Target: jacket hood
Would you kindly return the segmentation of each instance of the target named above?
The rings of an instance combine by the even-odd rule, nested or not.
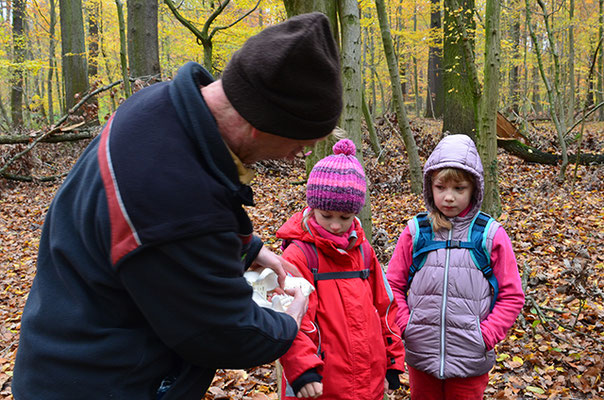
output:
[[[456,168],[464,170],[472,174],[475,179],[475,187],[472,202],[473,206],[470,214],[473,214],[480,209],[483,201],[484,191],[484,185],[483,168],[481,160],[476,147],[473,141],[469,136],[462,134],[448,135],[440,141],[426,162],[423,172],[424,176],[424,187],[423,191],[426,208],[430,211],[434,211],[435,207],[431,185],[431,180],[430,176],[432,172],[444,168]]]

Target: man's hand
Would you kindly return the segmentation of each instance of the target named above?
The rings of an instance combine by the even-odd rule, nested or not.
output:
[[[263,246],[255,260],[250,269],[254,269],[259,267],[263,267],[271,269],[277,274],[279,287],[284,288],[286,271],[291,272],[295,276],[301,275],[297,271],[296,267],[264,246]]]
[[[302,387],[297,394],[297,398],[317,398],[323,394],[323,384],[320,382],[310,382]]]
[[[299,331],[301,324],[302,318],[303,318],[308,308],[308,299],[302,292],[300,288],[286,289],[285,293],[289,295],[294,297],[292,303],[290,304],[285,312],[287,314],[294,318],[297,324]]]

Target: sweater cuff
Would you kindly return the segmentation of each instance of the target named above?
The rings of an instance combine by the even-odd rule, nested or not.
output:
[[[296,396],[301,389],[301,388],[307,384],[313,382],[321,382],[323,378],[319,374],[315,368],[306,371],[290,384]]]
[[[254,235],[251,240],[242,250],[243,254],[242,255],[242,260],[244,264],[244,270],[247,271],[257,257],[259,253],[263,246],[263,242],[259,237]]]
[[[393,369],[389,369],[386,373],[386,378],[388,382],[389,386],[389,390],[395,390],[399,389],[401,385],[400,382],[399,375],[403,372],[398,370]]]

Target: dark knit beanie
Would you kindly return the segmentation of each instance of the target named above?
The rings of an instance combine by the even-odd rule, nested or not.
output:
[[[283,23],[269,27],[252,37],[235,53],[223,72],[222,81],[227,98],[242,117],[260,131],[297,140],[306,140],[324,137],[334,129],[342,109],[342,89],[339,53],[326,16],[317,12],[292,17]]]

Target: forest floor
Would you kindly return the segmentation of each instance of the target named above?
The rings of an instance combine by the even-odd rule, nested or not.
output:
[[[602,372],[604,365],[604,204],[604,166],[579,166],[575,174],[575,164],[570,164],[564,184],[556,181],[560,167],[530,164],[500,151],[498,157],[502,214],[498,219],[504,226],[513,243],[527,298],[523,311],[506,339],[496,347],[498,361],[490,374],[490,384],[484,398],[493,399],[604,399]],[[18,341],[21,313],[34,275],[38,244],[45,213],[60,183],[14,183],[0,180],[0,394],[0,399],[12,399],[10,385]],[[410,193],[409,170],[402,140],[383,125],[379,133],[383,146],[384,161],[379,163],[366,142],[364,151],[372,208],[374,247],[385,269],[407,220],[423,209],[423,197]],[[277,251],[280,245],[273,234],[290,215],[304,207],[305,195],[303,160],[291,163],[269,161],[258,164],[254,183],[256,207],[248,210],[262,239]],[[274,363],[247,370],[219,370],[204,400],[232,399],[277,400]],[[41,145],[15,173],[56,174],[68,171],[81,151],[84,144]],[[439,121],[419,119],[411,122],[423,162],[437,143],[440,130]],[[591,123],[586,126],[582,152],[602,153],[604,145],[604,124]],[[544,151],[555,152],[555,136],[547,125],[534,125],[533,145]],[[390,396],[391,400],[409,399],[408,377],[403,374],[403,387]],[[0,166],[11,155],[0,153]],[[575,144],[571,142],[569,152],[575,153]]]

